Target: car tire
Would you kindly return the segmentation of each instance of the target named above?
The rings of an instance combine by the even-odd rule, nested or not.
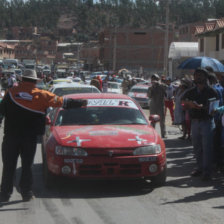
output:
[[[55,182],[56,177],[49,171],[46,160],[47,159],[43,158],[43,176],[44,184],[46,188],[51,189],[55,186],[56,180]]]
[[[167,166],[165,166],[163,171],[161,173],[156,176],[151,177],[150,179],[153,186],[158,187],[164,186],[166,182],[167,170]]]

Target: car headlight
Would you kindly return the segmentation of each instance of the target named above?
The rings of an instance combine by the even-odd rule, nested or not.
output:
[[[61,146],[56,146],[55,151],[56,155],[62,155],[66,156],[64,155],[77,156],[87,156],[88,154],[84,149],[80,148],[67,147]]]
[[[133,155],[146,155],[157,154],[161,153],[161,148],[160,144],[154,144],[146,146],[136,148],[133,152]]]

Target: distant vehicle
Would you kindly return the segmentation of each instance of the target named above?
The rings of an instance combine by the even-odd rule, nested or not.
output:
[[[84,76],[85,77],[90,75],[90,71],[80,71],[79,74],[80,77]]]
[[[147,81],[145,80],[140,82],[139,82],[135,85],[146,85],[151,86],[151,81]]]
[[[115,93],[122,94],[121,84],[116,82],[112,82],[108,81],[108,88],[107,92],[111,93]]]
[[[49,91],[59,96],[67,95],[68,94],[85,93],[100,93],[100,91],[95,86],[87,85],[76,83],[72,82],[74,83],[60,83],[56,84],[49,89]]]
[[[91,80],[92,80],[90,76],[86,76],[88,77],[85,77],[85,84],[90,84]]]
[[[73,82],[80,83],[82,83],[82,79],[78,77],[74,77],[73,79],[72,77]]]
[[[29,69],[36,70],[36,65],[34,64],[25,64],[24,67],[25,69]]]
[[[19,60],[17,59],[3,59],[3,62],[4,66],[6,69],[11,68],[17,68],[19,63]]]
[[[149,86],[147,85],[139,85],[137,84],[132,87],[128,93],[128,97],[129,96],[138,102],[142,108],[148,108],[150,103],[150,99],[148,98],[147,93]]]
[[[59,78],[66,78],[67,77],[66,70],[67,69],[57,69],[56,72],[56,77]]]
[[[47,86],[47,88],[49,88],[56,84],[61,83],[70,83],[74,82],[70,79],[64,78],[58,78],[60,79],[55,79],[50,81],[46,84]]]
[[[51,70],[47,69],[43,69],[42,74],[43,72],[43,75],[47,76],[51,74]]]
[[[154,186],[163,186],[166,181],[166,152],[164,142],[151,125],[159,120],[158,116],[151,116],[149,120],[139,106],[128,96],[121,94],[74,94],[65,96],[75,99],[85,99],[89,102],[86,107],[77,108],[64,110],[63,108],[58,108],[51,110],[47,117],[46,131],[42,141],[43,174],[46,187],[53,187],[58,183],[60,177],[64,177],[76,179],[84,179],[88,180],[94,178],[99,179],[139,179],[150,180]]]
[[[104,75],[102,71],[97,71],[99,72],[94,72],[90,74],[91,79],[94,78],[94,77],[100,75],[98,76]],[[106,75],[105,74],[105,76],[106,76]]]

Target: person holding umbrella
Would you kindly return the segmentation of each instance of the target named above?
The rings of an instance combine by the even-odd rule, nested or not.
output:
[[[191,176],[202,176],[202,180],[207,181],[211,179],[212,166],[213,158],[213,137],[215,126],[214,118],[209,112],[209,103],[212,99],[214,100],[218,99],[217,93],[212,87],[208,85],[208,78],[209,72],[205,69],[199,68],[194,71],[194,79],[195,87],[192,88],[185,93],[182,99],[182,102],[186,108],[189,108],[189,113],[191,118],[192,136],[192,141],[197,163],[197,167],[191,174]]]

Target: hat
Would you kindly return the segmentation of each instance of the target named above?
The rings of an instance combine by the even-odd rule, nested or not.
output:
[[[26,69],[23,74],[22,77],[23,78],[25,78],[35,80],[39,80],[39,78],[37,78],[37,75],[35,70],[27,69]]]
[[[154,79],[158,81],[160,80],[160,78],[158,74],[153,74],[151,77],[151,79]]]

